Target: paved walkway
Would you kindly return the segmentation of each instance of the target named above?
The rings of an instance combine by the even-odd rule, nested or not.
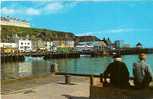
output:
[[[2,99],[90,99],[88,98],[89,96],[89,83],[88,81],[78,82],[74,82],[74,84],[68,85],[62,83],[64,82],[59,81],[58,82],[54,82],[47,84],[42,85],[34,87],[35,88],[28,88],[20,90],[14,91],[11,93],[4,95],[2,95]]]

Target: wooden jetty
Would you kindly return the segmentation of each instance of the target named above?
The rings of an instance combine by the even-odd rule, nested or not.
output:
[[[79,58],[80,57],[80,53],[48,53],[50,54],[46,54],[44,57],[44,59],[50,59],[50,58],[54,59],[57,58],[55,59],[66,58]]]
[[[142,53],[151,54],[153,53],[153,48],[119,48],[121,49],[112,50],[110,51],[111,55],[113,53],[119,53],[123,55],[136,54]]]
[[[38,57],[42,57],[46,55],[48,53],[42,52],[28,52],[24,53],[25,56]]]
[[[85,55],[93,57],[104,56],[108,56],[109,54],[107,50],[102,50],[104,51],[84,51],[80,52],[79,51],[80,55],[84,55],[87,56]]]
[[[142,53],[151,54],[153,53],[153,48],[122,48],[113,50],[109,49],[111,50],[106,49],[108,50],[98,51],[86,51],[80,52],[80,54],[85,55],[90,55],[91,57],[106,56],[110,56],[114,54],[112,53],[118,53],[122,55],[129,55]]]

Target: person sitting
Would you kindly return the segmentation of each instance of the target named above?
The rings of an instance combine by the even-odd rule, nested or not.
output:
[[[113,55],[114,61],[111,63],[110,63],[104,72],[103,76],[104,74],[104,79],[109,78],[110,78],[110,84],[113,86],[120,88],[128,88],[129,86],[129,72],[125,63],[121,61],[123,60],[122,59],[120,55],[115,55],[114,57]],[[107,82],[106,79],[105,81]]]
[[[153,78],[152,69],[151,71],[150,65],[146,63],[146,61],[147,55],[143,53],[141,53],[139,54],[139,58],[140,62],[139,60],[138,62],[133,64],[133,72],[134,80],[134,84],[136,88],[145,88],[149,86],[149,84]]]

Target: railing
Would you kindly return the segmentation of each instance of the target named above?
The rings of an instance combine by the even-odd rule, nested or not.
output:
[[[100,78],[100,82],[103,82],[103,77],[104,79],[103,74],[98,74],[100,75],[96,74],[83,74],[71,73],[57,72],[54,74],[59,75],[64,75],[65,79],[65,84],[70,84],[71,82],[71,76],[76,76],[89,77],[90,79],[90,86],[93,86],[94,82],[94,77],[99,77]],[[133,80],[133,77],[130,77],[129,80]]]
[[[65,84],[70,84],[71,82],[71,76],[76,76],[89,77],[90,79],[90,85],[93,86],[94,81],[94,77],[99,77],[100,78],[100,82],[103,82],[103,77],[104,79],[103,74],[83,74],[75,73],[71,73],[59,72],[58,67],[58,65],[56,64],[51,64],[50,72],[53,74],[58,75],[63,75],[65,78]],[[130,77],[129,80],[133,80],[133,77]]]
[[[71,82],[70,83],[71,79],[71,76],[78,76],[89,77],[90,79],[90,85],[93,85],[93,78],[96,77],[100,77],[100,75],[92,74],[84,74],[70,73],[58,72],[54,74],[59,75],[64,75],[65,77],[65,84],[70,84]]]

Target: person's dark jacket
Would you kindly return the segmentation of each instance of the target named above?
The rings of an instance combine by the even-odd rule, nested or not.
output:
[[[111,82],[111,84],[114,86],[119,87],[123,88],[121,87],[128,87],[129,83],[128,84],[129,78],[129,74],[126,64],[122,62],[118,61],[113,61],[115,62],[110,63],[107,68],[105,72],[104,73],[104,77],[108,77],[109,75]]]

